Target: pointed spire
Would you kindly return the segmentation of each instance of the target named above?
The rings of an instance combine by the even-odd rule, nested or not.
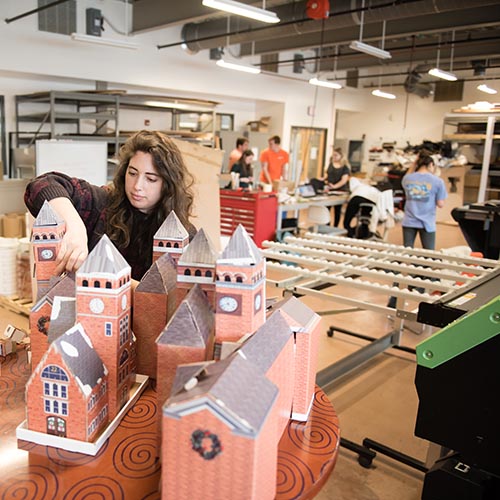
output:
[[[208,236],[201,228],[196,234],[179,260],[179,264],[187,265],[192,264],[202,264],[215,265],[218,255],[213,245]]]
[[[100,273],[118,274],[130,268],[130,266],[111,241],[107,235],[103,235],[100,240],[89,254],[84,263],[78,271],[77,275],[81,274]]]
[[[47,226],[56,226],[65,223],[64,219],[62,219],[59,215],[50,205],[48,201],[44,201],[44,203],[37,216],[34,222],[34,227]]]
[[[219,260],[219,262],[239,260],[237,261],[242,261],[246,264],[257,264],[263,259],[261,252],[243,226],[239,224],[230,239]]]
[[[153,239],[161,239],[184,240],[189,238],[189,234],[174,211],[172,210],[167,217],[155,234]]]

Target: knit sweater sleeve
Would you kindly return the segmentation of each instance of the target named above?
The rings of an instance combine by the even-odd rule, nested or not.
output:
[[[105,210],[108,200],[108,191],[106,188],[93,185],[82,179],[74,178],[58,172],[51,172],[42,175],[32,180],[27,186],[24,197],[25,204],[32,215],[36,217],[42,206],[45,201],[49,201],[56,198],[63,197],[70,199],[81,218],[86,226],[89,233],[93,231],[98,221]]]

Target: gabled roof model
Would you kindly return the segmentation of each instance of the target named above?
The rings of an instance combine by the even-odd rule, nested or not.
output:
[[[57,213],[57,212],[53,210],[48,201],[44,201],[44,202],[33,224],[33,227],[46,226],[56,226],[65,222]]]
[[[76,299],[73,297],[65,297],[55,296],[53,304],[48,334],[48,340],[49,344],[61,336],[75,325],[76,313]]]
[[[269,317],[265,323],[248,339],[240,349],[242,355],[246,357],[251,362],[261,369],[264,374],[273,364],[278,356],[282,351],[284,346],[293,334],[289,326],[282,315],[277,311]]]
[[[317,318],[317,314],[300,300],[292,296],[274,303],[271,308],[271,311],[281,311],[290,321],[292,330],[296,331],[302,328],[306,328],[311,322]]]
[[[67,297],[75,297],[76,292],[75,283],[75,277],[74,273],[70,273],[62,277],[57,277],[51,278],[50,284],[54,285],[48,290],[46,294],[41,297],[35,304],[32,309],[32,311],[36,311],[46,302],[53,303],[56,296]]]
[[[122,274],[125,272],[130,272],[130,266],[111,241],[107,235],[103,235],[100,240],[89,254],[86,260],[77,272],[77,276],[81,274],[103,273],[108,274]]]
[[[163,414],[178,417],[184,414],[207,408],[233,428],[234,432],[252,436],[257,435],[272,408],[279,391],[277,387],[265,377],[257,367],[238,353],[216,363],[208,364],[198,377],[197,382],[192,389],[186,390],[186,385],[190,380],[181,381],[176,380],[173,386],[182,388],[167,401],[163,408]]]
[[[184,240],[189,238],[189,234],[174,211],[172,210],[157,231],[154,236],[155,239],[163,239]]]
[[[215,318],[207,297],[200,287],[196,284],[181,303],[163,331],[156,340],[157,344],[197,347],[206,347],[210,335],[214,328]]]
[[[155,261],[143,277],[135,290],[137,292],[154,293],[163,294],[175,288],[177,280],[177,273],[175,264],[170,254],[166,253]]]
[[[77,324],[63,335],[54,341],[51,347],[57,350],[61,355],[66,365],[72,372],[85,395],[89,395],[91,391],[102,379],[108,373],[101,359],[94,349],[90,340],[85,333],[81,324]]]
[[[261,252],[249,235],[243,226],[239,224],[230,239],[220,258],[218,260],[219,263],[226,263],[236,261],[240,264],[247,265],[253,265],[258,263],[263,259]]]
[[[208,236],[201,228],[196,234],[180,258],[178,263],[184,265],[198,264],[215,266],[218,255]]]

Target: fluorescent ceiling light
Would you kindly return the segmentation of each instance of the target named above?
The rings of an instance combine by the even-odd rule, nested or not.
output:
[[[365,53],[372,56],[382,59],[388,59],[392,58],[391,53],[382,49],[364,43],[358,40],[355,40],[350,43],[349,47],[354,50]]]
[[[457,76],[453,73],[442,70],[436,67],[428,71],[428,74],[448,81],[455,81],[457,80]]]
[[[394,94],[387,92],[385,92],[379,89],[376,89],[371,92],[374,96],[385,98],[388,99],[396,99],[396,97]]]
[[[261,69],[254,66],[250,66],[238,64],[227,62],[222,59],[220,59],[215,63],[219,66],[224,68],[229,69],[245,72],[255,74],[259,74],[261,71]]]
[[[325,80],[321,80],[315,77],[309,80],[309,83],[315,85],[328,88],[335,89],[340,89],[343,87],[339,83],[326,81]]]
[[[260,21],[267,23],[278,23],[280,20],[276,13],[232,0],[203,0],[202,3],[205,6],[224,11],[230,13]]]
[[[490,94],[492,95],[497,94],[497,90],[493,89],[494,88],[489,87],[485,84],[481,84],[477,86],[477,89],[485,93]]]
[[[138,44],[125,40],[105,38],[103,37],[88,35],[76,33],[72,33],[71,38],[76,41],[116,47],[121,48],[134,49],[134,50],[138,49]]]

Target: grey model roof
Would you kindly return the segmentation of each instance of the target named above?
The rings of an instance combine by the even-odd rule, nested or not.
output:
[[[272,304],[271,311],[281,310],[282,311],[302,327],[306,327],[310,322],[314,320],[317,315],[315,312],[300,300],[292,296]]]
[[[200,347],[205,347],[214,328],[215,316],[210,305],[207,297],[198,284],[195,284],[186,297],[181,303],[161,334],[157,338],[156,343],[163,345],[170,345]]]
[[[48,333],[48,342],[51,343],[69,330],[75,325],[76,315],[76,299],[73,297],[64,297],[56,296],[54,299]]]
[[[82,274],[101,273],[116,274],[120,274],[128,268],[130,271],[130,266],[111,241],[107,235],[103,235],[100,240],[89,254],[86,260],[77,272],[77,275]]]
[[[53,303],[55,296],[71,297],[75,297],[76,293],[75,280],[75,273],[69,273],[62,277],[59,276],[51,278],[49,285],[51,286],[45,295],[42,296],[33,307],[32,310],[35,311],[39,309],[47,300],[49,303]]]
[[[216,362],[212,360],[211,361],[207,361],[185,364],[177,366],[176,372],[171,391],[172,396],[183,389],[185,383],[194,377],[200,376],[207,366]]]
[[[143,277],[136,288],[136,292],[154,293],[163,294],[167,293],[176,287],[177,277],[176,265],[169,253],[165,253],[160,258],[155,261]]]
[[[174,211],[172,210],[167,217],[155,234],[154,237],[156,239],[165,239],[184,240],[189,238],[189,234],[179,219]]]
[[[196,234],[182,255],[177,263],[186,265],[193,264],[198,264],[215,265],[218,256],[216,251],[208,236],[201,228]]]
[[[85,333],[81,324],[78,324],[54,341],[52,345],[61,355],[67,367],[70,369],[77,380],[83,392],[88,395],[107,372],[107,371],[101,359],[94,349],[89,338]]]
[[[220,261],[245,260],[248,265],[258,263],[263,259],[261,252],[252,239],[244,227],[240,224],[239,224],[230,239],[219,260]]]
[[[197,407],[201,408],[207,405],[234,427],[236,432],[254,436],[258,434],[270,411],[278,394],[279,390],[273,383],[269,381],[255,365],[243,358],[238,352],[226,359],[206,366],[198,380],[197,386],[189,390],[183,389],[188,379],[182,382],[177,380],[176,387],[182,387],[168,399],[163,408],[163,414],[179,417],[184,411],[194,411]]]
[[[272,365],[293,333],[283,316],[278,311],[268,318],[266,322],[247,340],[240,350],[245,357],[261,369],[265,374]]]
[[[44,202],[35,220],[33,225],[34,227],[45,226],[56,226],[64,222],[64,221],[55,210],[53,210],[48,201],[44,201]]]

